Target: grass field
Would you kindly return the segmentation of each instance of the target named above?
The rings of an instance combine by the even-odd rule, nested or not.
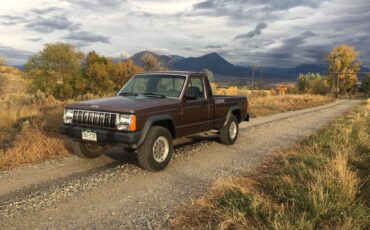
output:
[[[47,96],[43,93],[30,94],[26,93],[27,83],[20,75],[8,74],[0,74],[0,91],[2,90],[0,101],[0,170],[6,170],[24,164],[38,162],[53,158],[57,158],[67,156],[68,152],[62,139],[57,132],[58,125],[62,122],[63,109],[64,105],[70,103],[67,101],[63,102],[55,99],[51,96]],[[248,96],[250,104],[250,112],[252,117],[263,116],[275,113],[306,108],[321,105],[334,100],[328,97],[313,95],[272,95],[264,93],[250,93],[242,90],[236,91],[230,90],[225,93],[232,94],[238,93]],[[95,96],[87,94],[86,98],[91,98]]]
[[[343,116],[291,148],[281,151],[275,158],[265,162],[256,174],[246,174],[237,178],[221,181],[213,185],[204,196],[183,207],[180,211],[178,216],[172,220],[172,228],[177,229],[349,229],[370,229],[370,185],[369,181],[370,165],[370,103],[350,113]]]

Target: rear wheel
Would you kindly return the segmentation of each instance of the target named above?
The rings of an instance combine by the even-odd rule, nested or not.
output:
[[[159,171],[165,168],[168,164],[172,158],[173,150],[172,136],[168,129],[158,126],[152,126],[149,130],[144,142],[139,148],[137,152],[139,162],[141,167],[147,170],[152,171]]]
[[[226,125],[220,129],[219,134],[220,139],[221,143],[225,144],[226,145],[230,145],[234,144],[237,139],[239,132],[239,123],[237,119],[234,115],[231,115]]]
[[[83,143],[74,141],[73,140],[71,144],[74,154],[82,158],[94,159],[104,154],[106,150],[106,146],[90,143]]]

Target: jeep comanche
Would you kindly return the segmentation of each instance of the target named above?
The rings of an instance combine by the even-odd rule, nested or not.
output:
[[[139,164],[145,169],[152,171],[158,171],[165,168],[171,159],[173,152],[173,140],[179,138],[213,130],[217,130],[221,144],[232,145],[238,136],[240,122],[250,120],[247,112],[248,102],[246,97],[238,96],[217,96],[212,94],[211,86],[206,73],[171,71],[151,72],[139,74],[132,77],[114,97],[84,101],[66,106],[64,112],[64,122],[60,127],[60,133],[71,138],[72,149],[76,155],[86,158],[95,158],[105,153],[106,148],[113,145],[122,146],[126,151],[137,152]]]

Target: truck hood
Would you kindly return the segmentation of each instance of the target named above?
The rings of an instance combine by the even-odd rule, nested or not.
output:
[[[160,98],[141,96],[116,96],[112,97],[104,98],[84,101],[75,103],[67,106],[67,108],[76,109],[90,110],[95,111],[117,112],[128,113],[134,113],[138,111],[145,110],[150,110],[151,108],[166,107],[179,103],[179,99],[171,98]]]

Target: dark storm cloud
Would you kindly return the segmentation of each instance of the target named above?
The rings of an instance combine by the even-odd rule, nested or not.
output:
[[[26,59],[32,54],[31,52],[14,48],[0,44],[0,56],[2,56],[6,58],[10,64],[23,64]]]
[[[104,36],[89,32],[85,31],[71,31],[70,33],[63,37],[64,39],[77,41],[84,42],[83,44],[86,45],[88,45],[84,43],[92,43],[97,42],[106,43],[110,43],[110,37]]]
[[[305,50],[311,50],[311,47],[307,46],[305,46],[306,40],[307,39],[316,36],[316,34],[311,31],[306,31],[302,33],[288,38],[283,39],[282,44],[282,45],[276,48],[269,50],[268,49],[268,54],[271,59],[277,61],[277,62],[282,61],[294,61],[294,59],[298,59],[303,57],[306,58],[304,54],[305,54]],[[311,53],[311,56],[312,57],[307,57],[308,59],[313,57],[312,56],[316,56]],[[318,50],[314,52],[322,52]]]
[[[324,2],[329,0],[291,0],[287,1],[271,0],[216,0],[212,1],[208,0],[206,1],[200,2],[193,5],[191,15],[204,15],[217,17],[222,16],[227,16],[237,21],[242,19],[249,18],[258,17],[257,13],[258,14],[262,14],[269,13],[270,18],[276,17],[272,14],[278,11],[288,10],[289,9],[300,6],[304,6],[313,8],[317,8]]]
[[[257,35],[260,35],[263,29],[267,28],[267,24],[263,22],[261,22],[257,24],[254,29],[244,34],[241,34],[235,37],[234,39],[238,39],[251,38]]]
[[[79,26],[73,22],[69,20],[66,16],[48,16],[46,17],[40,16],[35,19],[25,24],[25,27],[31,30],[33,30],[44,33],[49,33],[57,30],[74,29],[78,28]]]

